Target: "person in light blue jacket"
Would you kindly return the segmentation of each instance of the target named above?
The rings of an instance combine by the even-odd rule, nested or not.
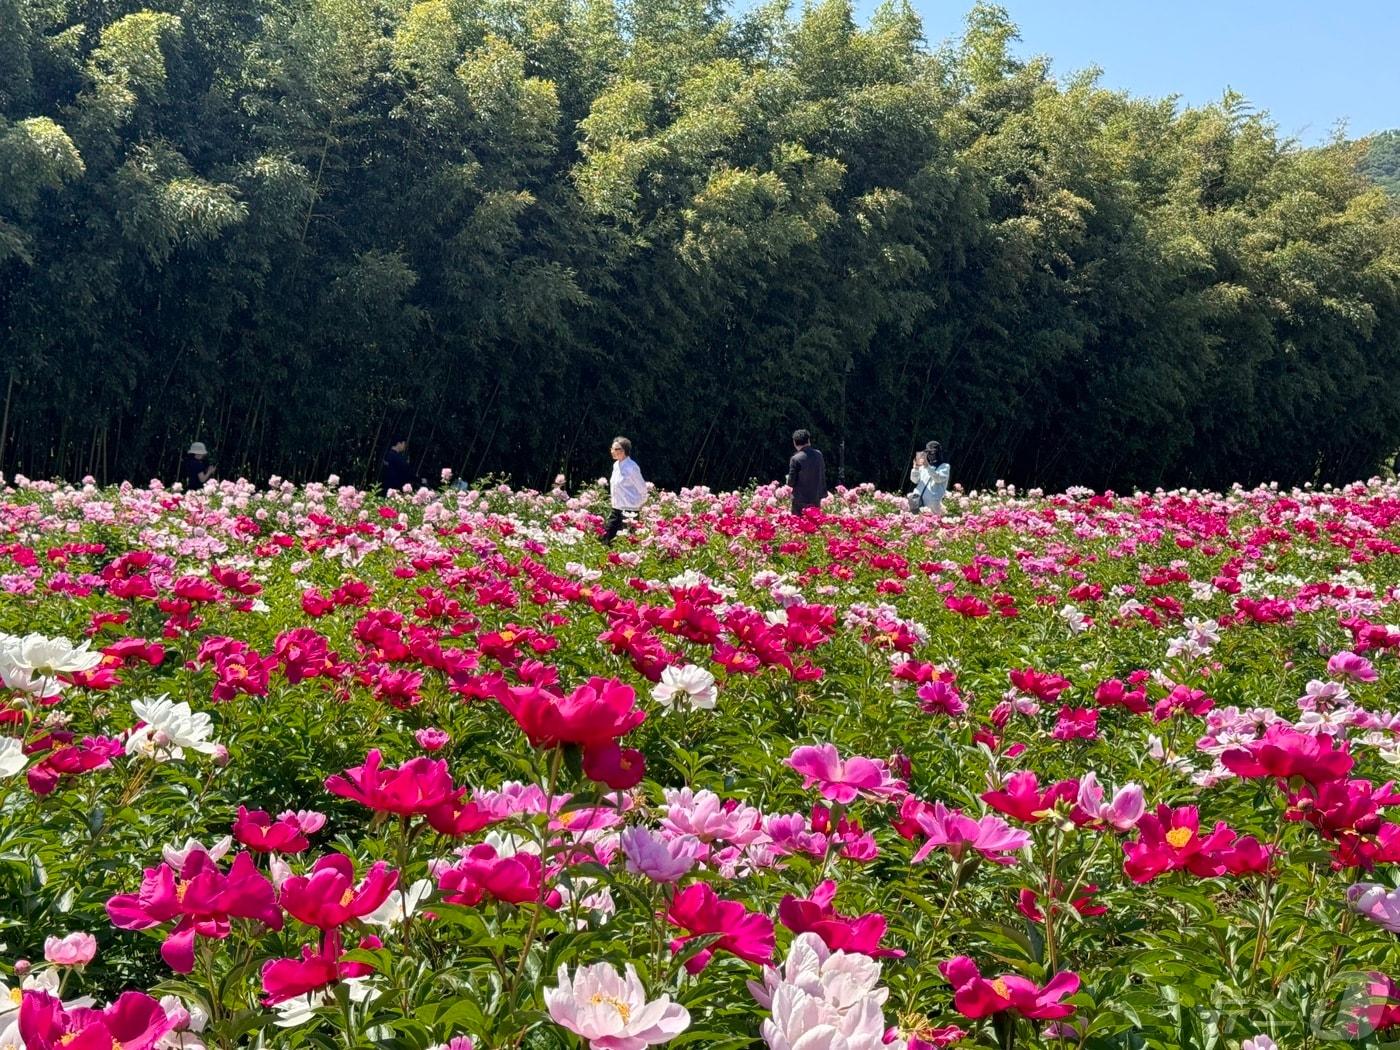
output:
[[[916,454],[909,478],[916,486],[910,497],[910,509],[919,511],[927,509],[938,515],[942,514],[942,502],[948,487],[950,476],[950,466],[943,456],[940,442],[929,440],[925,449]]]

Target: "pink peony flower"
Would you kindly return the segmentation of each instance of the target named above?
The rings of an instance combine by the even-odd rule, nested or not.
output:
[[[953,987],[955,1008],[966,1017],[977,1019],[1010,1010],[1032,1020],[1050,1020],[1070,1016],[1075,1008],[1061,1001],[1078,990],[1080,982],[1079,976],[1070,970],[1057,973],[1043,988],[1022,976],[1007,974],[991,979],[984,978],[973,960],[965,956],[957,956],[939,965],[939,970]]]
[[[572,979],[565,965],[558,970],[559,985],[544,990],[545,1008],[556,1023],[583,1038],[592,1050],[643,1050],[648,1046],[668,1042],[690,1026],[689,1011],[666,996],[648,1001],[645,989],[630,963],[621,975],[607,962],[578,967]]]
[[[22,994],[19,1009],[18,1029],[26,1050],[151,1050],[161,1038],[175,1027],[175,1023],[156,1000],[143,992],[126,991],[113,1003],[101,1009],[85,1007],[66,1008],[60,1000],[47,992],[26,990]]]
[[[1092,771],[1080,779],[1076,806],[1091,821],[1101,822],[1119,832],[1125,832],[1134,828],[1145,812],[1145,801],[1142,787],[1134,783],[1126,784],[1115,793],[1111,802],[1104,802],[1104,792]]]
[[[678,836],[691,835],[703,842],[723,839],[740,846],[747,845],[762,835],[762,813],[755,808],[732,802],[722,802],[715,793],[707,790],[695,791],[687,787],[679,790],[665,789],[667,812],[662,821],[663,831]]]
[[[770,963],[774,950],[774,929],[772,920],[762,913],[749,912],[742,902],[721,899],[707,883],[694,883],[676,893],[665,915],[667,922],[689,932],[669,942],[672,952],[679,952],[687,942],[697,937],[712,934],[720,935],[711,945],[686,961],[685,969],[694,975],[704,969],[716,951],[727,951],[749,962],[763,964]]]
[[[62,966],[84,966],[92,961],[97,951],[97,943],[95,937],[90,934],[82,932],[73,932],[62,938],[48,937],[45,941],[44,951],[46,962]]]
[[[397,884],[399,875],[383,861],[375,862],[369,869],[364,879],[356,884],[352,860],[340,853],[332,853],[317,859],[308,876],[290,876],[281,886],[281,904],[288,914],[304,923],[325,930],[330,930],[370,914],[380,907]]]
[[[1359,883],[1350,887],[1347,892],[1348,903],[1352,910],[1392,933],[1400,933],[1400,890],[1395,889],[1372,883]]]
[[[1372,682],[1377,680],[1379,676],[1369,659],[1349,651],[1341,651],[1330,657],[1327,666],[1328,674],[1335,678],[1346,678],[1359,682]]]
[[[904,952],[896,949],[880,948],[879,943],[885,934],[887,923],[883,915],[873,913],[858,917],[845,916],[834,910],[833,903],[837,889],[836,881],[827,880],[817,886],[808,898],[799,898],[792,895],[783,896],[779,909],[779,920],[795,934],[814,933],[832,950],[862,954],[874,958],[903,956]]]
[[[378,749],[369,750],[363,765],[326,778],[325,787],[333,794],[354,800],[372,809],[408,816],[427,813],[432,808],[452,801],[464,792],[454,788],[446,762],[422,757],[411,759],[398,768],[382,769],[382,755]]]
[[[956,810],[949,810],[939,801],[930,805],[910,797],[901,809],[901,820],[907,823],[897,829],[904,835],[911,825],[914,833],[906,836],[912,838],[921,833],[926,839],[912,859],[912,863],[920,863],[935,849],[945,849],[957,860],[961,860],[971,849],[993,863],[1007,865],[1015,864],[1014,853],[1030,843],[1030,834],[1024,830],[1013,829],[998,817],[988,815],[978,819],[971,818]]]
[[[449,743],[450,739],[449,734],[440,729],[432,727],[425,727],[417,730],[414,735],[417,742],[425,751],[432,752],[439,751]]]
[[[968,705],[953,683],[938,678],[917,687],[916,694],[921,710],[930,714],[942,714],[954,717],[959,717],[967,712]]]
[[[1053,739],[1062,741],[1075,739],[1092,740],[1099,739],[1097,726],[1099,711],[1091,708],[1075,708],[1064,706],[1059,709],[1056,722],[1051,734]]]
[[[703,848],[698,839],[688,836],[664,839],[643,826],[630,826],[620,832],[620,844],[626,859],[627,870],[659,883],[675,882],[692,870]]]
[[[809,788],[819,783],[821,796],[838,803],[849,803],[858,797],[879,798],[902,794],[905,788],[904,782],[892,779],[884,762],[859,756],[854,756],[842,761],[834,744],[827,743],[822,745],[797,747],[785,763],[803,776],[803,788]]]
[[[1342,778],[1351,770],[1354,763],[1345,743],[1335,744],[1329,736],[1300,733],[1285,724],[1276,724],[1269,727],[1261,738],[1223,753],[1219,759],[1226,768],[1242,777],[1276,777],[1287,780],[1297,777],[1315,784]]]

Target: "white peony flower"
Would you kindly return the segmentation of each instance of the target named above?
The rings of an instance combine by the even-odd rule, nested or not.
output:
[[[369,924],[386,928],[396,927],[416,912],[419,905],[429,897],[433,889],[433,883],[429,880],[423,879],[415,882],[405,891],[393,890],[379,908],[363,917],[363,921]]]
[[[840,1047],[846,1050],[881,1050],[884,1046],[885,1021],[882,1010],[889,991],[879,985],[882,964],[868,956],[829,949],[816,933],[803,933],[795,939],[781,971],[765,968],[764,985],[748,984],[759,1003],[770,1008],[772,1017],[763,1023],[761,1031],[769,1050],[802,1050],[809,1047]]]
[[[137,718],[146,724],[131,733],[124,747],[128,755],[141,754],[158,760],[183,758],[183,749],[188,748],[204,754],[214,754],[218,745],[208,739],[213,727],[211,717],[203,712],[193,712],[187,703],[171,701],[167,695],[158,698],[132,701],[132,708]]]
[[[1088,629],[1089,625],[1086,615],[1075,606],[1067,604],[1060,609],[1058,614],[1072,634],[1078,634]]]
[[[187,838],[183,846],[164,846],[162,852],[164,861],[178,873],[182,870],[187,859],[192,853],[199,852],[207,854],[211,861],[217,861],[225,855],[232,846],[233,840],[232,835],[226,835],[208,848],[193,838]]]
[[[310,1021],[319,1007],[335,1003],[337,994],[330,988],[323,988],[282,1002],[272,1007],[278,1016],[274,1023],[281,1028],[295,1027]],[[338,982],[345,987],[351,1002],[360,1003],[371,998],[378,992],[367,977],[349,977]]]
[[[19,739],[6,737],[0,739],[0,779],[7,778],[15,775],[24,769],[28,761],[27,757],[23,752],[23,744]]]
[[[675,704],[682,707],[709,709],[715,708],[717,695],[716,679],[708,670],[692,664],[687,664],[680,667],[668,666],[662,671],[661,680],[652,690],[652,696],[658,703],[668,708]]]
[[[25,669],[40,675],[51,677],[59,673],[71,673],[91,670],[103,660],[101,652],[90,652],[90,640],[76,645],[64,637],[51,638],[35,633],[24,636],[0,635],[0,664]]]
[[[37,673],[30,669],[6,662],[4,654],[0,652],[0,682],[8,689],[32,694],[38,699],[48,699],[62,695],[64,684],[55,678]]]
[[[600,962],[587,966],[580,966],[571,978],[565,965],[559,968],[557,986],[545,989],[544,1000],[551,1019],[557,1024],[579,1035],[592,1050],[641,1050],[648,1046],[667,1043],[690,1026],[688,1010],[664,996],[648,1001],[646,990],[631,965],[620,975],[610,963]]]

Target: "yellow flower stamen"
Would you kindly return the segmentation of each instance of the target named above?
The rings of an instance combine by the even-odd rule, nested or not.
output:
[[[596,1005],[602,1003],[607,1003],[617,1010],[624,1024],[630,1023],[631,1009],[627,1003],[614,997],[594,993],[590,1000],[591,1004]]]
[[[1178,849],[1184,847],[1192,838],[1194,833],[1189,828],[1174,828],[1165,835],[1166,842],[1173,847]]]

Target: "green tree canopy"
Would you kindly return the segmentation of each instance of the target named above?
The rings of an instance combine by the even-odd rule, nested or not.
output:
[[[1105,89],[1091,72],[1057,80],[1047,61],[1014,59],[1015,28],[997,6],[974,7],[962,40],[931,50],[908,3],[889,1],[861,26],[847,0],[733,10],[705,0],[269,0],[0,0],[0,471],[172,479],[181,449],[196,437],[213,446],[223,474],[369,477],[391,430],[407,430],[422,474],[506,472],[529,484],[601,474],[612,434],[631,435],[649,476],[664,484],[728,484],[781,473],[792,428],[807,425],[853,480],[900,481],[913,447],[941,439],[962,482],[1111,486],[1348,479],[1372,472],[1400,447],[1400,216],[1375,181],[1394,177],[1395,137],[1300,150],[1236,95],[1197,109]]]

